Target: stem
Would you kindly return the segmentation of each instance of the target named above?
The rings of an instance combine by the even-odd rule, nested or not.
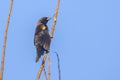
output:
[[[1,66],[0,79],[1,80],[3,80],[4,67],[5,54],[6,48],[6,43],[7,39],[8,29],[10,21],[11,11],[12,13],[13,0],[11,0],[10,6],[10,10],[8,14],[8,18],[6,23],[6,27],[4,35],[4,40],[2,52],[2,57]]]

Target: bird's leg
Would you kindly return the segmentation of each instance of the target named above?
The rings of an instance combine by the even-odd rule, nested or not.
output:
[[[51,40],[53,37],[54,36],[50,36]]]

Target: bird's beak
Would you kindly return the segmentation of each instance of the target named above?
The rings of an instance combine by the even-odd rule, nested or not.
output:
[[[53,18],[47,18],[48,21],[52,19]]]

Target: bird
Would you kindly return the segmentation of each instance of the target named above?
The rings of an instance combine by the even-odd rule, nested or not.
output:
[[[47,54],[49,51],[51,39],[48,28],[47,23],[51,18],[47,17],[43,17],[38,20],[35,32],[34,37],[34,45],[36,48],[36,62],[38,62],[41,56],[44,55],[45,51]]]

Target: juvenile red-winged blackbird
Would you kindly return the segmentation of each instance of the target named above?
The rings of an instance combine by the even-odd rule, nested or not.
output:
[[[34,38],[34,44],[36,47],[36,51],[37,55],[36,58],[36,62],[38,62],[40,57],[42,56],[40,55],[43,55],[46,50],[46,52],[47,54],[50,46],[50,42],[51,42],[50,36],[47,25],[46,26],[47,22],[52,18],[44,17],[42,18],[38,21],[35,33]]]

